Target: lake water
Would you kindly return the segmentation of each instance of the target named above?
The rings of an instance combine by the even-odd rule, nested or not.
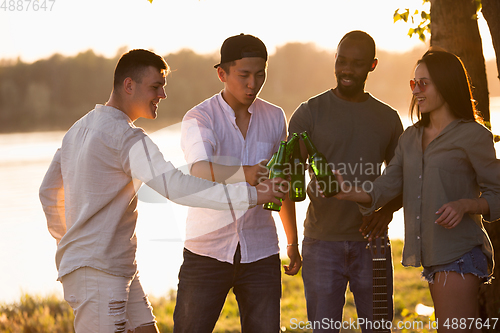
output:
[[[22,293],[45,295],[52,293],[62,296],[62,286],[56,281],[57,275],[54,259],[56,248],[55,241],[47,231],[45,218],[38,197],[38,189],[54,153],[59,146],[65,132],[50,132],[46,133],[0,134],[0,173],[3,179],[0,194],[0,234],[2,238],[0,245],[0,263],[3,273],[0,277],[0,302],[15,302]],[[186,208],[172,203],[147,203],[141,200],[138,207],[139,217],[137,230],[138,238],[138,247],[137,258],[141,279],[146,292],[154,296],[164,296],[177,285],[177,274],[182,261],[182,253],[185,224]],[[179,143],[179,126],[173,126],[167,129],[150,134],[166,157],[179,167],[185,164]],[[500,96],[491,99],[492,105],[492,123],[494,132],[500,133]],[[403,238],[402,209],[395,216],[389,231],[391,238]],[[297,204],[297,217],[299,234],[302,235],[302,225],[309,200]],[[274,213],[282,251],[282,256],[286,256],[286,238],[278,214]],[[496,143],[497,156],[500,155],[500,144]],[[405,127],[409,125],[408,121],[403,119]],[[396,262],[401,258],[394,258]]]

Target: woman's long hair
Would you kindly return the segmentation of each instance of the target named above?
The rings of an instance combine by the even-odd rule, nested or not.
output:
[[[472,93],[468,74],[465,67],[459,57],[453,54],[443,50],[437,50],[429,49],[417,63],[417,65],[421,64],[425,64],[428,70],[431,79],[444,100],[448,105],[453,115],[460,119],[473,120],[482,123],[482,118],[480,114],[476,109]],[[430,121],[429,113],[421,114],[418,108],[417,98],[413,95],[410,106],[410,113],[412,120],[416,114],[418,121],[418,125],[427,126]]]

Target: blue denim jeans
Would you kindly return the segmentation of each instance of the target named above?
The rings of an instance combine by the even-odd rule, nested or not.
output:
[[[340,332],[334,327],[343,321],[343,310],[347,285],[349,283],[350,290],[353,294],[358,317],[373,322],[373,285],[372,256],[370,250],[365,247],[369,244],[365,241],[325,241],[304,237],[302,250],[303,258],[302,273],[306,298],[308,319],[312,323],[325,322],[329,325],[317,325],[313,332]],[[388,311],[391,321],[393,316],[393,270],[391,253],[387,250],[387,271]],[[372,332],[371,328],[361,325],[362,332]],[[356,318],[345,318],[344,321],[356,321]]]
[[[280,329],[281,268],[281,263],[278,254],[250,263],[240,263],[240,252],[239,245],[235,255],[234,264],[219,261],[213,258],[197,255],[184,248],[184,261],[180,269],[176,306],[174,312],[174,333],[197,333],[212,332],[222,309],[227,295],[232,287],[237,300],[240,314],[241,332],[246,333],[278,333]]]

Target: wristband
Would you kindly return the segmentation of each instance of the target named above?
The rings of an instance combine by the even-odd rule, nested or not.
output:
[[[291,244],[287,244],[287,247],[296,246],[300,245],[297,243],[293,243]]]

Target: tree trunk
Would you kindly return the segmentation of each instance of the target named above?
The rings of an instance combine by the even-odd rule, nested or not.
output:
[[[491,318],[499,318],[500,310],[500,292],[500,283],[499,278],[500,268],[500,255],[498,254],[500,251],[500,229],[498,224],[493,223],[491,224],[485,224],[485,227],[493,244],[495,259],[495,267],[493,276],[495,277],[490,285],[481,285],[479,295],[479,299],[480,315],[484,322],[485,318],[490,318],[490,324],[493,325],[494,323]],[[499,332],[500,327],[498,322],[494,330],[493,327],[483,327],[483,332]]]
[[[495,250],[495,258],[496,266],[494,271],[494,275],[496,278],[491,285],[485,285],[481,286],[479,298],[480,307],[483,318],[498,318],[500,313],[500,297],[495,295],[500,295],[500,283],[499,279],[500,275],[500,225],[496,223],[485,225]],[[497,79],[500,79],[500,1],[496,0],[482,0],[482,13],[488,25],[492,39],[492,41],[496,56],[497,70],[498,74]],[[492,333],[495,330],[489,329]],[[488,332],[488,330],[483,330],[484,332]]]
[[[465,64],[471,78],[472,85],[474,86],[473,95],[477,102],[477,109],[482,112],[485,121],[490,121],[489,106],[489,95],[488,91],[484,57],[482,51],[482,45],[477,22],[473,17],[476,12],[474,0],[431,0],[431,45],[441,47],[459,56]],[[500,312],[500,280],[500,225],[494,224],[486,224],[485,227],[496,250],[495,255],[496,266],[494,272],[495,278],[491,285],[482,285],[478,296],[480,315],[484,322],[488,318],[499,318]],[[500,74],[500,21],[500,0],[482,0],[483,14],[489,26],[497,56],[497,66]],[[492,327],[488,328],[484,325],[483,332],[495,331]]]
[[[485,64],[482,48],[482,44],[477,21],[473,17],[476,13],[476,8],[473,0],[431,0],[431,7],[430,11],[431,17],[431,46],[436,46],[441,47],[455,54],[461,58],[471,78],[471,82],[474,88],[473,93],[474,98],[477,102],[477,109],[482,112],[485,121],[489,121],[490,117],[489,112],[489,94],[487,84]]]
[[[495,51],[497,68],[498,75],[497,77],[500,81],[500,1],[496,0],[482,0],[482,13],[488,25],[492,39],[492,43]]]

